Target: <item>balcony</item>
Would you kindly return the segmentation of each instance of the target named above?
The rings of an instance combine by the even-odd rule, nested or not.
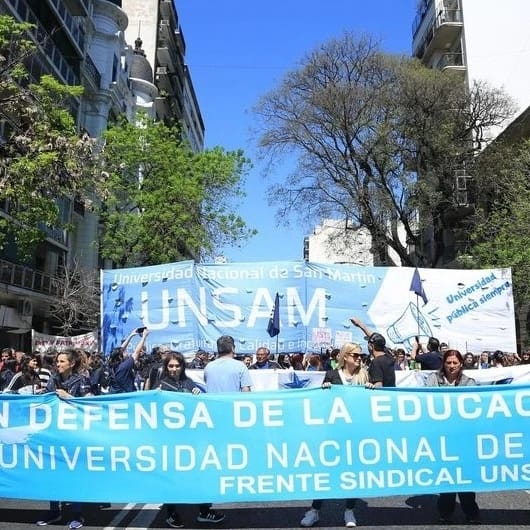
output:
[[[465,71],[466,69],[463,60],[463,53],[445,53],[440,56],[438,62],[434,66],[438,69],[442,70]]]
[[[40,39],[40,45],[44,53],[44,57],[52,64],[63,81],[64,82],[69,85],[79,85],[79,78],[67,61],[65,59],[62,53],[59,49],[47,34],[46,37]]]
[[[91,58],[88,54],[86,54],[84,60],[82,67],[86,77],[91,83],[95,91],[99,91],[101,87],[101,75],[95,64]]]
[[[160,20],[159,28],[159,32],[161,36],[165,39],[169,39],[172,30],[171,29],[170,20],[166,19],[161,19],[163,20]]]
[[[160,11],[162,18],[167,19],[168,19],[172,16],[174,16],[174,10],[172,2],[172,0],[161,0],[159,5]]]
[[[62,0],[47,0],[52,5],[57,17],[63,22],[63,29],[76,48],[81,57],[84,53],[85,39],[85,35],[84,31],[80,26],[77,20],[74,19],[68,10],[64,1]]]
[[[46,238],[56,244],[61,246],[65,250],[67,250],[68,235],[67,230],[60,228],[48,227],[43,223],[39,223],[38,228],[45,234]]]
[[[183,55],[181,54],[179,49],[175,45],[175,41],[173,38],[167,39],[159,37],[157,47],[157,61],[159,65],[171,65],[174,73],[181,78],[185,78],[185,68]]]
[[[0,282],[6,284],[48,295],[56,295],[56,283],[53,276],[40,271],[35,270],[25,266],[19,265],[0,259]]]
[[[460,9],[444,9],[439,12],[427,29],[420,44],[416,48],[413,54],[425,62],[431,57],[434,51],[439,50],[454,49],[454,44],[460,39],[463,26],[462,17],[462,13]]]
[[[38,19],[35,15],[22,0],[12,0],[11,4],[14,8],[19,16],[21,21],[28,22],[34,26],[29,31],[35,42],[40,48],[43,56],[47,61],[52,64],[58,75],[65,84],[72,85],[79,85],[79,78],[65,59],[58,47],[56,46],[51,37],[41,26]]]

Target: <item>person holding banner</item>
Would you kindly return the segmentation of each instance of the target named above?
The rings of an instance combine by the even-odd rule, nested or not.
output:
[[[458,350],[450,349],[443,354],[442,367],[437,371],[430,374],[426,380],[426,386],[437,387],[468,386],[472,386],[476,384],[475,380],[469,377],[464,374],[464,358]],[[480,513],[479,508],[476,502],[476,496],[475,492],[458,492],[459,501],[466,518],[468,524],[480,524]],[[445,523],[449,522],[455,509],[457,492],[440,493],[437,505],[439,513],[440,522]]]
[[[367,371],[362,364],[362,350],[359,344],[353,343],[345,343],[341,348],[337,356],[337,367],[326,372],[322,386],[325,390],[335,384],[344,385],[366,385],[369,380]],[[319,514],[323,501],[319,499],[313,501],[311,507],[305,514],[300,523],[302,527],[313,527],[319,520]],[[345,507],[344,517],[345,527],[355,527],[357,523],[353,510],[355,505],[355,499],[347,499]]]
[[[83,397],[91,394],[91,386],[89,377],[83,374],[83,360],[79,351],[71,349],[56,353],[56,372],[49,380],[46,388],[47,392],[55,392],[60,399],[69,398]],[[57,501],[50,501],[50,506],[49,510],[45,516],[36,522],[36,526],[45,526],[60,522],[63,517],[61,510],[61,503]],[[81,503],[74,501],[71,505],[72,519],[69,524],[69,530],[74,530],[83,527],[84,523],[84,519],[82,515]]]
[[[185,371],[186,363],[183,355],[178,352],[171,351],[166,354],[162,364],[159,384],[158,389],[174,392],[186,392],[196,394],[200,394],[201,390],[193,380],[187,376]],[[177,505],[173,503],[168,504],[163,504],[167,515],[166,522],[170,528],[182,528],[184,525],[177,511]],[[199,513],[207,513],[211,504],[204,504],[199,506]]]

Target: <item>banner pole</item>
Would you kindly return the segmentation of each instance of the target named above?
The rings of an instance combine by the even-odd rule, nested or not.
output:
[[[416,294],[416,305],[417,315],[419,315],[419,296],[420,295]],[[420,320],[419,318],[415,319],[417,320],[418,329],[417,331],[418,339],[420,339]]]

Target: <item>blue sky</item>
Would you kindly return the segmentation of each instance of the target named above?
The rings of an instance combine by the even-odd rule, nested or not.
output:
[[[303,0],[174,0],[186,43],[186,61],[189,66],[206,128],[206,148],[220,146],[228,150],[242,149],[255,165],[246,182],[247,198],[233,207],[251,227],[260,233],[240,248],[219,249],[230,262],[243,262],[303,259],[303,237],[312,232],[314,225],[302,226],[293,221],[289,227],[278,226],[275,216],[275,205],[269,206],[266,197],[266,188],[272,181],[263,178],[261,169],[256,160],[255,144],[251,138],[252,108],[263,94],[276,87],[287,72],[296,68],[303,56],[321,44],[348,31],[371,34],[380,40],[384,51],[409,54],[411,47],[411,30],[417,0]],[[279,167],[272,178],[281,180],[289,169]]]

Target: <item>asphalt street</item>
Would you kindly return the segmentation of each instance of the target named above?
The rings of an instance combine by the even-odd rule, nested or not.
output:
[[[355,511],[359,527],[366,529],[413,530],[450,528],[454,530],[476,528],[491,530],[530,528],[530,494],[526,491],[478,493],[477,500],[481,509],[482,526],[465,525],[463,515],[458,507],[451,525],[439,524],[436,509],[436,495],[421,495],[409,497],[394,497],[374,498],[359,500]],[[213,506],[226,514],[226,520],[216,526],[196,523],[197,508],[193,506],[182,506],[179,511],[187,529],[203,528],[238,529],[291,529],[300,528],[299,523],[309,503],[302,501],[291,501],[284,502],[224,504]],[[158,504],[154,505],[131,504],[127,505],[113,505],[109,508],[101,509],[96,505],[86,505],[84,512],[86,520],[84,528],[101,530],[166,528],[165,515]],[[47,508],[47,503],[22,500],[0,499],[0,530],[18,530],[36,528],[35,523]],[[333,529],[344,528],[343,521],[344,502],[339,500],[324,501],[318,528]],[[50,530],[67,528],[67,518],[63,523],[49,526]]]

